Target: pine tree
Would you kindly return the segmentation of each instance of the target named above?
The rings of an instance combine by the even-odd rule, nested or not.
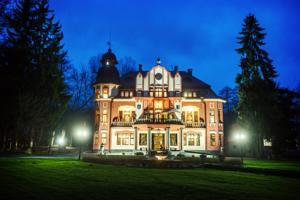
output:
[[[9,96],[12,109],[7,114],[11,114],[16,127],[15,131],[15,141],[21,140],[29,142],[39,137],[42,130],[46,130],[50,132],[55,127],[66,107],[68,99],[64,77],[64,71],[67,64],[66,58],[66,54],[61,43],[63,36],[59,23],[54,21],[53,11],[50,10],[48,0],[19,0],[8,22],[7,34],[8,32],[6,56],[7,64],[5,68],[7,77],[7,85],[9,85],[9,89],[15,92]]]
[[[236,82],[239,88],[238,93],[239,101],[237,107],[239,122],[248,130],[252,140],[253,149],[256,156],[262,156],[263,150],[263,138],[270,138],[272,134],[272,123],[274,123],[274,118],[276,110],[275,104],[276,100],[276,85],[275,78],[278,74],[272,64],[272,60],[269,58],[268,54],[262,47],[265,45],[264,40],[266,35],[263,28],[261,28],[255,16],[250,14],[245,18],[242,30],[238,39],[238,43],[242,46],[236,50],[241,57],[240,66],[242,71],[237,75]]]

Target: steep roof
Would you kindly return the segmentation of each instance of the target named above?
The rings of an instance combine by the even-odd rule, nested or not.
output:
[[[198,91],[200,96],[206,98],[218,98],[218,97],[213,90],[212,90],[210,85],[195,77],[191,74],[185,71],[179,71],[179,73],[182,79],[182,86],[183,90],[194,90]]]
[[[118,65],[117,59],[115,55],[110,48],[109,48],[107,52],[104,54],[102,56],[101,61],[100,59],[101,66],[97,74],[96,80],[95,84],[102,83],[110,83],[119,84],[120,82],[120,78],[118,70],[115,66],[117,63]]]
[[[95,84],[102,83],[110,83],[119,84],[120,82],[119,73],[116,67],[112,66],[111,67],[101,66],[97,74],[97,76]]]
[[[201,97],[208,98],[219,98],[211,88],[211,86],[199,79],[195,77],[190,73],[185,71],[178,71],[182,79],[182,86],[183,90],[190,90],[197,91]],[[139,71],[131,71],[122,76],[120,80],[120,87],[124,89],[130,89],[135,90],[136,84],[136,77],[139,72]],[[140,71],[142,74],[144,77],[147,73],[147,71]],[[171,72],[171,73],[173,77],[175,76],[176,72]]]

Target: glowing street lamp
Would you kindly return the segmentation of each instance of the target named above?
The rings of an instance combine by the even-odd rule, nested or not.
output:
[[[57,139],[57,144],[60,146],[64,146],[65,145],[65,141],[64,137],[61,137]]]
[[[80,146],[79,150],[79,154],[78,158],[80,161],[81,157],[82,147],[82,143],[87,140],[89,136],[89,132],[86,126],[84,125],[85,126],[77,127],[75,130],[75,134],[74,132],[75,139],[79,141]]]
[[[246,134],[244,133],[246,132],[240,131],[239,131],[235,133],[234,136],[234,141],[235,139],[238,143],[239,141],[240,147],[240,151],[241,163],[243,166],[243,147],[247,138]]]

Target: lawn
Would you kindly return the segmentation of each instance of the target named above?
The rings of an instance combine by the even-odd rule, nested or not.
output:
[[[298,161],[287,161],[269,160],[245,160],[244,163],[245,166],[249,168],[258,168],[278,170],[284,170],[295,171],[300,172],[300,162]]]
[[[300,186],[300,179],[275,176],[258,175],[258,174],[207,169],[155,169],[133,168],[122,166],[117,166],[94,164],[84,162],[73,159],[58,159],[0,158],[0,178],[1,199],[111,199],[149,199],[153,200],[158,199],[260,199],[295,199],[299,196],[297,192]]]

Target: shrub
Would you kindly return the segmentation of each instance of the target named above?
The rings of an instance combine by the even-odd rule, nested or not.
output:
[[[135,155],[139,156],[143,156],[145,154],[142,152],[135,152]]]
[[[180,158],[184,158],[185,156],[185,155],[180,153],[176,155],[178,156],[176,157]]]
[[[205,154],[201,154],[200,156],[200,160],[203,161],[205,160],[207,156]]]

